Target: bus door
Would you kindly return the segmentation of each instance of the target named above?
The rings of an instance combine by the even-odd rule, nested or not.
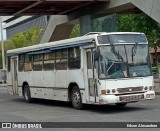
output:
[[[97,94],[96,91],[97,93],[97,88],[95,80],[96,80],[95,77],[95,73],[93,65],[93,56],[94,58],[93,53],[94,50],[92,49],[87,49],[86,53],[87,63],[87,72],[88,78],[87,76],[88,81],[89,95],[89,101],[92,102],[97,102],[96,95]]]
[[[11,57],[11,67],[12,79],[12,83],[13,95],[18,95],[18,81],[17,77],[18,79],[17,72],[17,57],[13,57],[12,59]]]

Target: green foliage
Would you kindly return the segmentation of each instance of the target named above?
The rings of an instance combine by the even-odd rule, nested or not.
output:
[[[121,31],[126,31],[141,32],[145,33],[145,34],[147,37],[149,44],[149,46],[155,49],[155,53],[156,59],[155,63],[157,66],[158,62],[157,47],[160,47],[160,24],[158,23],[148,16],[144,14],[132,14],[126,15],[122,14],[124,15],[119,14],[117,18],[118,30]],[[157,70],[155,69],[154,69],[153,72]]]
[[[4,51],[6,55],[7,50],[9,50],[23,47],[28,46],[30,46],[38,43],[38,42],[41,32],[40,28],[34,27],[33,28],[23,32],[16,34],[10,39],[5,41],[4,44]],[[2,54],[0,51],[0,68],[2,68]],[[0,45],[0,49],[1,51],[1,47]],[[1,42],[0,44],[1,46]]]
[[[159,69],[159,67],[157,65],[156,67],[152,67],[152,72],[153,74],[157,74]]]
[[[160,25],[158,23],[148,16],[144,14],[118,14],[117,17],[117,21],[118,31],[137,32],[142,32],[146,34],[144,35],[146,35],[149,42],[149,46],[152,47],[153,47],[155,46],[155,42],[160,44]]]
[[[78,24],[74,26],[72,31],[69,37],[72,38],[81,36],[80,35],[80,25]]]
[[[31,29],[20,33],[13,36],[11,39],[12,40],[15,47],[16,48],[18,48],[32,45],[36,44],[38,41],[39,35],[40,37],[41,30],[38,28],[35,27]]]

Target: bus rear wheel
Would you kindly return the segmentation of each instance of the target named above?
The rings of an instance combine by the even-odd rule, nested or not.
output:
[[[25,85],[24,88],[24,93],[23,91],[25,101],[28,103],[30,103],[32,100],[30,90],[28,85]]]
[[[76,86],[72,89],[71,95],[71,99],[72,105],[74,108],[79,110],[82,109],[83,106],[82,101],[82,100],[79,88]]]

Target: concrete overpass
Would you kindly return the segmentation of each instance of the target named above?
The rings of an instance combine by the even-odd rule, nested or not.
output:
[[[88,7],[85,7],[79,10],[64,16],[60,15],[52,16],[50,20],[47,28],[45,31],[40,43],[42,43],[55,40],[68,38],[74,24],[79,22],[82,25],[86,23],[88,23],[88,27],[89,26],[91,22],[89,16],[90,18],[90,14],[95,13],[96,13],[100,16],[103,16],[108,15],[114,13],[138,13],[143,12],[159,23],[160,23],[160,0],[111,0],[107,2],[102,2],[97,3],[96,8],[97,9],[93,11],[92,8],[96,9],[92,6]],[[82,14],[78,12],[83,12],[83,14]]]
[[[43,43],[56,40],[68,38],[69,35],[72,30],[73,26],[77,23],[80,23],[82,26],[85,25],[86,32],[90,30],[91,17],[91,14],[96,14],[101,17],[102,16],[108,15],[114,13],[129,13],[138,13],[143,12],[159,23],[160,23],[160,15],[159,10],[160,12],[160,0],[109,0],[103,1],[99,0],[81,1],[66,1],[42,0],[26,0],[22,1],[16,0],[8,2],[3,0],[1,0],[0,3],[0,13],[1,15],[13,15],[15,16],[37,14],[52,14],[52,16],[49,21],[48,25],[39,43]],[[10,16],[10,20],[11,19],[13,18]]]

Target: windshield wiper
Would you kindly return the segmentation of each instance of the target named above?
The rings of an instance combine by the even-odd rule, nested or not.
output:
[[[133,59],[136,53],[137,49],[138,42],[135,42],[135,44],[132,48],[132,55],[131,53],[132,60],[132,64],[134,60],[135,59]]]
[[[107,71],[107,75],[112,66],[116,63],[127,63],[124,61],[108,61],[113,63],[109,66],[109,67]]]
[[[118,53],[114,45],[113,44],[112,42],[111,44],[111,50],[113,54],[115,54],[116,57],[122,61],[124,61],[123,57],[119,54],[119,51]]]

